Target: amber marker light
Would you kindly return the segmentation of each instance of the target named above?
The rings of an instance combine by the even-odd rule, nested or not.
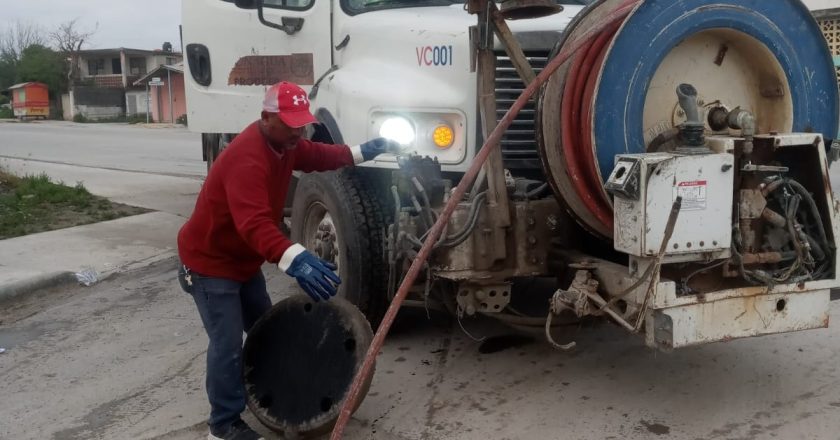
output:
[[[451,147],[453,143],[454,139],[454,132],[452,128],[447,125],[440,125],[435,128],[433,135],[433,141],[435,145],[439,148],[444,149]]]

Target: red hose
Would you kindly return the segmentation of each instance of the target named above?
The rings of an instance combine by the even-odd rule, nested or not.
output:
[[[613,214],[611,204],[603,197],[602,184],[595,161],[595,153],[592,145],[591,104],[598,75],[609,45],[621,23],[613,21],[593,42],[589,42],[581,49],[582,55],[575,56],[564,85],[563,98],[561,109],[562,145],[567,171],[575,191],[585,206],[603,226],[605,230],[613,230]]]
[[[521,110],[535,93],[548,79],[551,75],[573,55],[579,52],[584,45],[590,44],[595,37],[616,23],[620,23],[630,12],[639,0],[628,0],[606,16],[602,22],[594,26],[577,41],[573,42],[555,57],[549,63],[531,84],[526,88],[488,137],[468,170],[463,177],[424,241],[420,251],[412,263],[385,315],[368,349],[362,365],[356,375],[344,402],[331,435],[330,440],[340,440],[343,436],[344,430],[360,397],[365,379],[371,374],[374,360],[382,347],[386,336],[402,304],[448,222],[457,206],[474,182],[479,171],[487,159],[492,149],[498,148],[501,138]]]
[[[598,55],[593,65],[594,71],[588,75],[587,85],[583,88],[582,109],[582,128],[581,149],[587,153],[584,157],[588,157],[586,171],[591,186],[589,191],[599,195],[598,199],[602,208],[606,212],[609,229],[612,230],[614,217],[611,203],[604,189],[604,181],[599,171],[597,160],[598,157],[594,138],[593,115],[594,109],[596,88],[598,81],[598,76],[611,43],[615,36],[620,24],[615,22],[610,30],[604,32],[604,46],[598,50]]]

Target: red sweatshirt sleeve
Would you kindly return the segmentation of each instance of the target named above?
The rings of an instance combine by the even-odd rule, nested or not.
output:
[[[349,147],[345,145],[336,145],[313,142],[308,140],[301,140],[297,146],[295,165],[295,170],[307,172],[329,171],[348,166],[354,165],[354,156]]]
[[[277,263],[285,252],[293,243],[280,232],[278,225],[274,221],[268,191],[266,174],[268,170],[264,167],[254,163],[242,163],[234,166],[227,175],[224,183],[229,209],[238,233],[247,244],[271,263]]]

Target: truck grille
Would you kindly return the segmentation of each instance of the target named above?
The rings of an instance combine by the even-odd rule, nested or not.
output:
[[[532,170],[541,168],[541,162],[537,151],[535,126],[536,108],[533,97],[518,115],[503,137],[501,143],[503,157],[506,167],[512,170]],[[504,51],[497,51],[495,91],[497,110],[497,123],[501,119],[524,90],[526,85],[520,78],[509,58]],[[548,50],[543,51],[526,51],[525,54],[537,74],[541,72],[548,62]]]

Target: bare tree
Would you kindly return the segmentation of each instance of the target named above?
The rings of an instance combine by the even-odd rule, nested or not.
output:
[[[0,57],[9,62],[16,64],[20,61],[22,52],[27,48],[33,45],[40,45],[45,46],[48,42],[48,35],[40,25],[17,21],[0,31]]]
[[[72,85],[74,79],[77,78],[79,69],[79,53],[84,45],[89,42],[90,38],[94,35],[98,27],[98,23],[94,29],[85,31],[80,29],[78,25],[78,17],[59,25],[58,28],[50,33],[50,37],[58,51],[65,55],[71,64],[68,70],[68,79]]]

